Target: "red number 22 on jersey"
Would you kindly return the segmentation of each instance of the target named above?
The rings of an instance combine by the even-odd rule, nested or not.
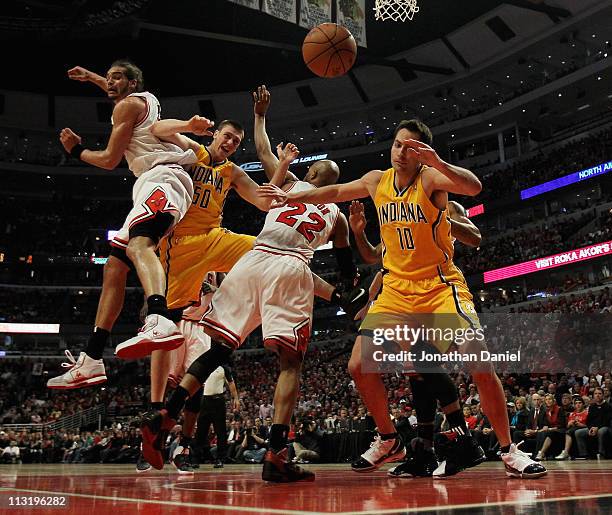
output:
[[[303,215],[306,211],[306,205],[302,203],[288,203],[287,205],[288,209],[280,213],[276,220],[276,221],[287,225],[294,228],[307,239],[308,242],[312,242],[315,237],[313,233],[320,232],[325,228],[326,224],[325,220],[317,213],[312,212],[308,214],[309,221],[302,221],[295,227],[297,220],[297,216]]]

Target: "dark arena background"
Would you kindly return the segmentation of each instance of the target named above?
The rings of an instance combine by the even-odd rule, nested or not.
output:
[[[402,21],[376,19],[373,0],[12,0],[0,5],[1,78],[0,92],[0,513],[254,513],[258,514],[509,513],[612,513],[612,334],[583,328],[609,323],[612,316],[612,74],[610,65],[612,0],[394,1],[413,18]],[[246,134],[232,159],[258,183],[266,182],[255,147],[252,91],[265,84],[272,95],[266,126],[273,148],[280,142],[295,142],[301,154],[290,170],[302,179],[311,163],[326,157],[339,164],[341,184],[358,178],[370,170],[389,168],[395,126],[403,119],[419,118],[433,130],[433,148],[444,161],[472,170],[483,184],[477,197],[449,195],[463,206],[483,237],[477,248],[455,243],[455,263],[463,271],[482,321],[499,328],[488,344],[497,351],[520,350],[523,364],[494,363],[505,393],[513,441],[549,470],[539,479],[507,478],[497,442],[470,373],[459,364],[449,368],[468,426],[486,453],[487,461],[447,478],[390,477],[390,464],[368,474],[355,474],[349,465],[368,449],[377,429],[347,368],[358,328],[338,306],[317,298],[297,403],[289,434],[290,447],[312,451],[298,460],[317,475],[315,482],[277,484],[261,481],[261,464],[268,442],[279,359],[264,350],[259,328],[231,358],[240,407],[225,393],[229,453],[223,467],[214,468],[217,440],[213,430],[197,430],[191,444],[191,474],[180,474],[169,455],[164,470],[136,471],[141,445],[140,418],[150,407],[150,359],[122,360],[113,354],[116,345],[137,333],[144,294],[136,273],[129,274],[124,305],[104,352],[107,382],[86,388],[48,390],[47,381],[70,370],[87,345],[95,320],[110,240],[131,208],[134,177],[123,160],[112,172],[89,166],[64,151],[58,133],[67,126],[81,136],[85,149],[106,148],[113,105],[94,84],[69,79],[67,71],[78,65],[104,76],[113,60],[129,58],[143,70],[146,88],[160,99],[163,118],[238,119]],[[358,41],[357,61],[350,71],[335,79],[315,78],[302,61],[301,44],[309,29],[325,20],[345,24]],[[388,411],[405,442],[416,436],[418,417],[407,375],[389,372],[382,376],[388,393]],[[237,233],[258,235],[266,215],[231,191],[224,206],[223,226]],[[334,250],[319,249],[310,264],[313,271],[332,284],[339,282]],[[366,234],[373,245],[381,241],[374,202],[366,199]],[[363,263],[351,234],[353,253],[362,277],[373,276],[381,265]],[[536,331],[553,319],[559,328],[552,343]],[[568,422],[584,409],[589,410],[584,435]],[[168,450],[180,440],[181,418],[168,436]],[[563,418],[534,420],[535,411],[566,413]],[[450,429],[439,410],[434,431]],[[338,204],[348,219],[350,203]]]

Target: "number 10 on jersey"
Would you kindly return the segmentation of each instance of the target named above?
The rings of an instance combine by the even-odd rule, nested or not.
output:
[[[396,228],[398,235],[399,243],[401,250],[414,250],[414,243],[411,231],[411,229],[407,227],[400,228]]]

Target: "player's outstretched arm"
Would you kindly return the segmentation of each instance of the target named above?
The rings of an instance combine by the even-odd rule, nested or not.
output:
[[[84,82],[91,82],[97,86],[105,92],[107,92],[108,87],[106,78],[99,75],[84,68],[79,66],[76,66],[68,70],[67,74],[70,79],[79,81]]]
[[[324,203],[342,202],[366,197],[369,195],[373,197],[383,172],[377,170],[368,172],[361,178],[351,182],[342,184],[331,185],[299,192],[286,193],[279,188],[269,184],[263,185],[258,188],[258,192],[261,196],[273,199],[276,205],[282,205],[291,201],[296,201],[315,204]]]
[[[136,98],[128,98],[117,104],[113,113],[114,123],[107,147],[103,150],[95,151],[84,149],[81,145],[81,138],[69,128],[64,128],[60,134],[60,140],[65,150],[73,156],[91,165],[108,170],[114,169],[120,162],[132,136],[134,127],[144,110],[144,104]]]
[[[258,158],[261,162],[268,179],[271,180],[278,165],[278,159],[273,153],[270,141],[266,131],[266,115],[269,108],[271,99],[270,94],[265,85],[261,85],[253,92],[254,108],[254,136],[257,154]],[[289,172],[286,178],[286,182],[292,182],[298,180],[296,176]]]
[[[233,165],[231,186],[235,188],[239,196],[261,210],[266,212],[271,208],[272,198],[263,196],[258,194],[258,184],[251,179],[241,168],[236,165]]]
[[[277,151],[279,159],[278,164],[269,183],[279,187],[286,183],[288,171],[291,162],[299,156],[299,151],[296,145],[292,143],[287,143],[283,149],[282,142],[277,147]]]
[[[382,256],[382,246],[380,243],[375,247],[371,245],[365,233],[365,228],[367,223],[364,212],[364,205],[358,201],[353,201],[350,206],[350,210],[349,223],[354,235],[358,250],[365,263],[370,264],[381,262]]]
[[[449,201],[448,206],[451,225],[451,234],[459,241],[470,247],[477,247],[480,245],[482,238],[481,233],[477,226],[467,217],[467,213],[464,207],[460,204],[454,201]]]
[[[190,133],[198,135],[213,136],[211,129],[215,123],[206,118],[197,115],[187,120],[167,119],[163,120],[159,120],[151,126],[151,133],[159,139],[178,145],[181,149],[186,150],[190,149],[197,153],[202,145],[181,133]]]

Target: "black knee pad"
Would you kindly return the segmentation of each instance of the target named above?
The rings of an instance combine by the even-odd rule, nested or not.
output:
[[[170,228],[174,222],[174,216],[169,213],[163,213],[159,212],[149,219],[136,224],[129,229],[129,238],[131,239],[138,236],[148,237],[156,243],[163,237]]]
[[[437,409],[436,399],[428,388],[424,380],[422,380],[411,377],[409,380],[413,396],[413,407],[417,413],[419,423],[432,423],[434,422]]]
[[[184,409],[192,413],[199,413],[200,409],[201,401],[203,394],[203,388],[200,388],[196,393],[189,398],[185,404]]]
[[[192,364],[186,372],[194,376],[199,380],[200,384],[204,384],[204,383],[215,369],[220,366],[227,363],[232,353],[232,349],[217,341],[213,340],[210,349],[198,357]]]
[[[445,407],[458,400],[457,389],[449,376],[445,373],[426,373],[422,375],[425,385],[434,397],[436,399],[440,402],[440,407]]]

